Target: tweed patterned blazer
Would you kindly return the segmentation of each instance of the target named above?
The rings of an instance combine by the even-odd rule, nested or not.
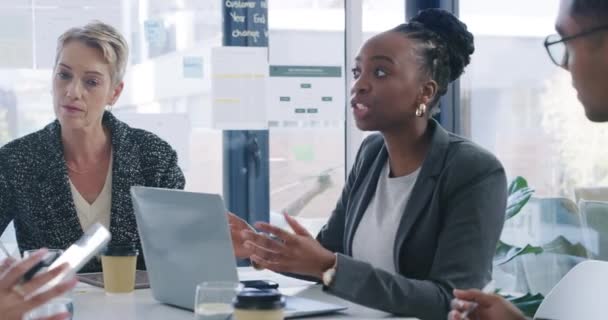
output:
[[[60,123],[56,120],[41,130],[15,140],[0,148],[0,229],[2,233],[10,222],[14,221],[18,245],[21,251],[43,247],[65,249],[82,236],[83,232],[76,211],[69,183],[68,171],[64,158]],[[178,166],[176,152],[164,141],[152,133],[139,129],[132,128],[117,119],[107,111],[103,116],[103,125],[110,130],[113,153],[112,186],[112,197],[110,227],[113,244],[135,244],[139,247],[138,269],[146,269],[129,191],[132,185],[167,188],[184,189],[185,179],[181,170]],[[101,270],[99,259],[93,258],[80,272],[96,272]]]

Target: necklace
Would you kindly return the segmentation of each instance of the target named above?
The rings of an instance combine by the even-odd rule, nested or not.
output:
[[[90,172],[94,171],[98,168],[94,168],[86,170],[80,170],[76,169],[71,165],[70,164],[66,158],[65,160],[66,165],[68,169],[68,170],[80,175],[86,174]],[[105,149],[103,151],[103,157],[104,159],[109,158],[111,158],[112,154],[112,148],[111,144],[107,144]],[[108,133],[104,131],[104,134],[108,135]]]
[[[81,175],[89,173],[92,170],[86,170],[82,171],[78,170],[73,167],[66,161],[66,165],[69,170],[77,174]]]
[[[79,170],[75,168],[66,160],[65,162],[68,169],[68,170],[77,174],[82,175],[89,173],[96,170],[98,168],[94,168],[86,170]],[[111,157],[111,146],[109,152],[110,156],[108,157]]]

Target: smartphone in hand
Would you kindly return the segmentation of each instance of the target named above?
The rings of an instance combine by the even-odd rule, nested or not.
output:
[[[21,282],[26,282],[30,280],[41,270],[50,266],[60,255],[58,252],[50,251],[41,259],[43,260],[40,261],[26,272],[23,276]]]
[[[49,269],[53,269],[67,262],[70,267],[67,269],[38,290],[38,292],[43,292],[49,289],[63,281],[75,275],[90,259],[101,251],[107,244],[110,240],[111,236],[109,231],[102,224],[96,223],[88,228],[80,239],[73,244],[62,254],[50,264]],[[33,276],[43,266],[34,271],[30,270]],[[34,268],[38,266],[37,264]]]

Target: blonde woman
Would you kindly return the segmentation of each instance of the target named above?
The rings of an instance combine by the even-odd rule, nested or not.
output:
[[[123,77],[128,60],[128,46],[122,35],[114,28],[104,23],[95,21],[84,26],[67,30],[58,40],[52,83],[53,108],[57,119],[41,130],[11,142],[0,149],[0,232],[13,220],[20,251],[44,247],[65,248],[80,238],[85,228],[98,221],[111,230],[113,244],[123,244],[139,248],[140,244],[129,192],[130,187],[134,185],[182,189],[185,184],[184,176],[177,164],[177,153],[164,141],[150,132],[132,128],[115,118],[106,108],[116,103],[124,87]],[[82,272],[100,271],[100,263],[94,260],[83,268]],[[141,254],[138,260],[138,268],[145,268]]]

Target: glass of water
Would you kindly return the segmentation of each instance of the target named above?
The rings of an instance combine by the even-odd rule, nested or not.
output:
[[[38,319],[55,315],[57,314],[66,312],[70,314],[70,320],[73,316],[74,312],[72,294],[69,292],[62,296],[58,297],[35,309],[30,312],[23,318],[27,320],[32,319]],[[47,254],[43,258],[49,265],[63,253],[63,249],[48,249]],[[23,252],[23,258],[25,259],[38,250],[27,250]],[[48,270],[48,267],[44,267],[38,272],[43,272]]]
[[[232,301],[235,297],[243,288],[242,284],[238,282],[204,282],[196,286],[194,310],[196,320],[226,320],[231,318],[233,311]]]
[[[72,320],[73,316],[73,301],[71,297],[72,296],[66,295],[56,298],[37,308],[27,313],[24,317],[25,320],[32,320],[44,318],[57,315],[61,313],[68,313],[71,315],[67,318]]]

